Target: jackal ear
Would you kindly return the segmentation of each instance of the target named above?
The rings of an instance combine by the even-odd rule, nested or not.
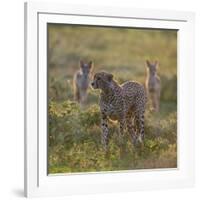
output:
[[[156,59],[155,64],[155,66],[158,67],[159,63]]]
[[[84,64],[83,60],[80,60],[80,67],[82,68]]]
[[[108,76],[107,76],[109,81],[111,81],[113,79],[113,75],[112,74],[108,74]]]
[[[93,67],[93,62],[91,60],[88,64],[90,69],[94,68]]]
[[[151,64],[149,60],[146,60],[147,67],[149,67]]]

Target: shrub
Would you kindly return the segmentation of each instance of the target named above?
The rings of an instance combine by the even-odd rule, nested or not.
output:
[[[99,106],[95,104],[84,109],[80,109],[79,105],[71,101],[65,101],[61,103],[57,103],[51,100],[49,103],[49,173],[70,172],[99,171],[112,170],[135,169],[165,167],[175,166],[176,162],[176,142],[177,138],[176,134],[177,130],[176,123],[176,113],[174,112],[163,118],[149,112],[146,113],[145,128],[145,141],[144,145],[135,147],[131,144],[129,135],[125,134],[124,139],[125,143],[122,147],[118,135],[118,124],[114,123],[109,123],[110,136],[109,149],[106,155],[101,144],[101,139],[100,116]],[[148,166],[147,160],[150,162]]]

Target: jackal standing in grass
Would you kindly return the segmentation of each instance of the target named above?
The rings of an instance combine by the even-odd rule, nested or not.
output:
[[[87,92],[90,84],[92,68],[93,68],[93,62],[91,61],[87,63],[81,60],[80,63],[80,67],[79,71],[77,71],[74,75],[73,85],[74,87],[74,99],[79,102],[81,106],[85,104],[87,100]]]
[[[158,62],[159,61],[151,62],[148,60],[146,60],[147,73],[146,80],[146,89],[148,97],[148,98],[151,102],[152,107],[154,112],[159,112],[160,106],[160,101],[161,83],[160,78],[157,74]]]

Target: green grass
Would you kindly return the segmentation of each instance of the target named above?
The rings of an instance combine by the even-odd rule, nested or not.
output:
[[[49,98],[48,155],[48,173],[84,172],[97,171],[108,171],[159,168],[173,168],[177,166],[177,72],[176,64],[177,60],[177,38],[176,31],[164,31],[160,30],[104,28],[56,25],[51,24],[48,28],[49,38],[49,64],[48,69],[49,81],[48,94]],[[75,71],[79,68],[78,64],[80,59],[94,61],[94,73],[98,71],[103,70],[113,73],[116,80],[120,83],[129,80],[135,80],[144,83],[146,74],[145,63],[145,59],[155,60],[159,60],[159,74],[161,78],[162,87],[160,113],[151,113],[148,104],[145,116],[145,140],[144,145],[133,147],[127,133],[124,138],[123,146],[118,136],[118,123],[109,123],[110,134],[109,151],[105,154],[102,148],[101,141],[100,115],[98,103],[99,95],[99,91],[90,89],[87,104],[82,110],[77,103],[73,101],[73,92],[72,81]]]

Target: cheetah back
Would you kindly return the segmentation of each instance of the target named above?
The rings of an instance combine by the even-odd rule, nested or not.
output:
[[[126,102],[126,106],[127,105],[129,106],[128,110],[130,107],[134,107],[136,109],[143,110],[145,109],[146,99],[146,93],[143,85],[140,84],[136,82],[128,81],[130,82],[126,82],[120,86],[124,89],[123,90],[124,98]]]

